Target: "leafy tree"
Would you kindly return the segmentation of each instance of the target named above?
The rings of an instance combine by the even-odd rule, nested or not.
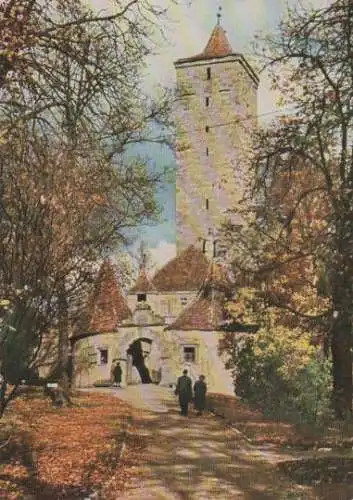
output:
[[[352,63],[353,4],[344,0],[335,0],[329,7],[316,10],[297,8],[289,11],[287,19],[281,23],[279,32],[261,41],[266,65],[270,72],[274,89],[282,94],[281,102],[287,109],[287,113],[257,134],[252,161],[254,175],[251,181],[251,205],[244,228],[236,233],[230,228],[228,235],[239,247],[234,253],[234,265],[242,275],[246,274],[254,285],[265,297],[267,304],[282,310],[282,320],[295,325],[306,325],[306,331],[323,333],[330,346],[333,365],[333,397],[336,414],[340,419],[352,413],[352,328],[353,298],[352,277],[353,219],[352,190],[353,186],[352,113],[353,82]]]
[[[164,12],[145,0],[128,2],[116,1],[116,8],[112,15],[96,14],[82,2],[73,0],[43,1],[23,1],[16,6],[9,0],[0,12],[0,24],[6,27],[8,37],[0,40],[3,62],[0,93],[0,119],[2,135],[0,150],[0,269],[1,296],[10,298],[12,314],[5,328],[1,328],[0,349],[17,368],[14,372],[7,366],[6,373],[17,386],[26,367],[34,369],[48,358],[50,350],[58,354],[58,375],[64,387],[68,387],[69,336],[80,314],[79,304],[89,291],[99,259],[114,248],[119,248],[124,241],[124,229],[155,220],[158,212],[153,190],[163,176],[151,173],[145,160],[136,156],[127,160],[126,149],[130,144],[149,139],[148,131],[153,120],[166,121],[170,100],[163,92],[153,101],[144,95],[141,88],[141,72],[146,57],[152,50],[151,36]],[[20,28],[22,35],[17,37]]]

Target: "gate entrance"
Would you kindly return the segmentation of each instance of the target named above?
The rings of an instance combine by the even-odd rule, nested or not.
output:
[[[129,347],[127,351],[127,355],[131,356],[132,361],[132,365],[136,368],[143,384],[148,384],[152,383],[151,375],[148,368],[145,363],[145,360],[148,356],[150,352],[151,348],[152,341],[146,338],[142,338],[134,341]]]

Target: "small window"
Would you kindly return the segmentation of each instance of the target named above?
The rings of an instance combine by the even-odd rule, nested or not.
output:
[[[206,147],[206,156],[209,156],[209,149],[210,148]]]
[[[181,303],[184,307],[187,303],[187,298],[185,297],[181,297],[180,300]]]
[[[100,365],[104,365],[108,364],[108,349],[106,348],[100,348],[99,351],[99,363]]]
[[[209,66],[207,69],[207,80],[210,80],[211,78],[211,69]]]
[[[137,294],[137,301],[140,302],[145,302],[146,300],[146,294]]]
[[[206,97],[205,100],[205,104],[207,108],[209,105],[210,100],[209,97]]]
[[[205,128],[206,133],[210,132],[209,131],[209,128],[208,124]]]
[[[204,255],[206,252],[206,241],[204,238],[203,242],[202,251]]]
[[[184,361],[187,362],[195,362],[196,360],[196,350],[194,346],[184,346],[183,351]]]
[[[209,208],[209,201],[210,200],[206,199],[205,206],[206,206],[206,210],[210,209]]]
[[[213,256],[214,258],[217,257],[217,243],[216,239],[213,243]]]

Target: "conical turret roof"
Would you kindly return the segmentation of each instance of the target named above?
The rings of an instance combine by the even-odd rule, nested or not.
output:
[[[101,333],[115,331],[120,323],[131,316],[131,312],[128,306],[124,295],[117,281],[115,269],[109,260],[105,260],[98,274],[94,291],[89,302],[89,331],[93,331]]]

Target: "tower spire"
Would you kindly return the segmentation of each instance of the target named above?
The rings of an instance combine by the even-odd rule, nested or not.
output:
[[[217,25],[219,26],[220,24],[222,12],[222,8],[223,7],[219,6],[217,14]]]

